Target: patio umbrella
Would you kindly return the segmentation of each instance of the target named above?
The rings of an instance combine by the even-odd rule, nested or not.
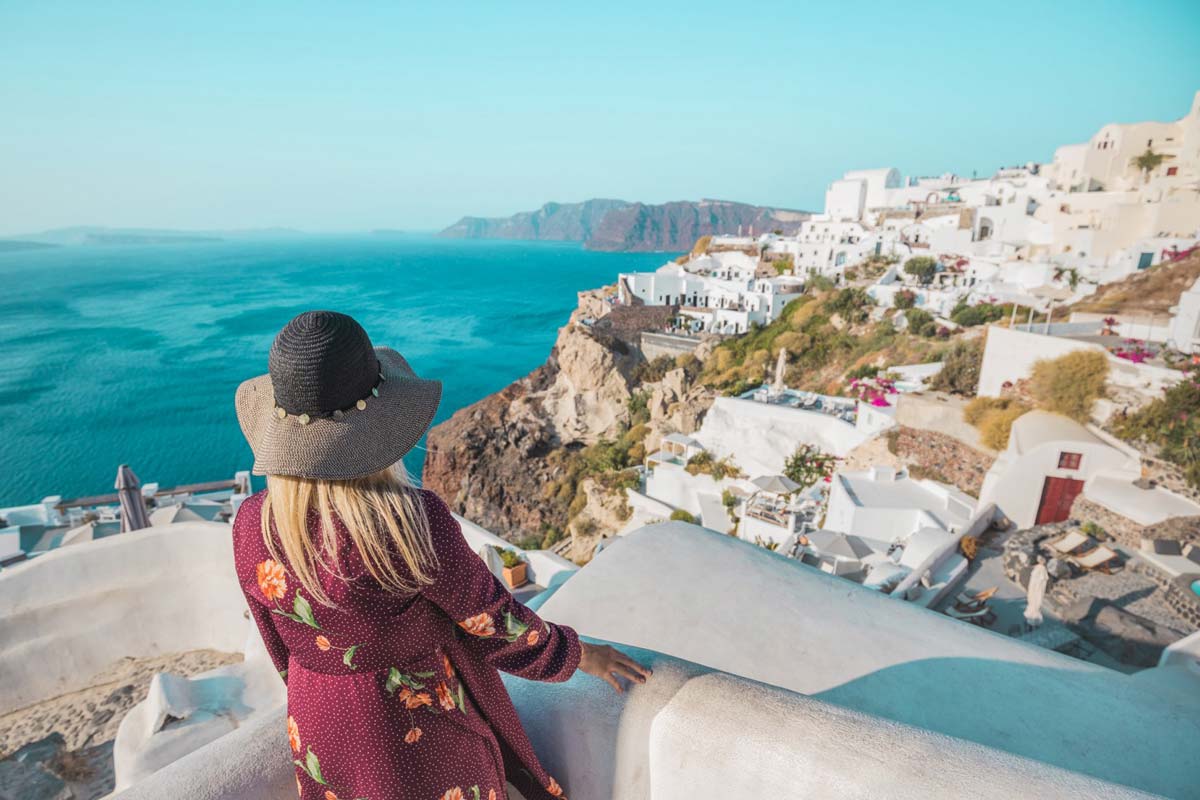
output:
[[[127,532],[150,527],[149,515],[140,488],[140,482],[128,465],[122,464],[119,468],[116,480],[115,487],[118,491],[121,514],[121,532]]]
[[[790,494],[802,488],[799,484],[782,475],[773,475],[769,476],[761,476],[752,480],[752,483],[762,491],[783,495]]]
[[[821,553],[853,560],[861,560],[875,551],[860,538],[853,535],[839,534],[832,538],[827,547],[823,549]]]
[[[1027,602],[1024,614],[1027,623],[1032,627],[1036,627],[1044,622],[1041,607],[1048,582],[1048,570],[1044,564],[1038,563],[1032,568],[1027,591]]]

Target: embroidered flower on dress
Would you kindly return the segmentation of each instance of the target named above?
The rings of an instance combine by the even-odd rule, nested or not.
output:
[[[300,780],[298,774],[296,777],[296,784],[298,796],[303,797],[303,788]]]
[[[490,614],[484,613],[480,613],[458,623],[464,630],[473,635],[483,637],[489,637],[495,635],[494,621]]]
[[[328,651],[331,647],[331,643],[329,639],[323,635],[318,635],[315,640],[316,645],[320,651]]]
[[[460,787],[455,787],[446,791],[439,800],[465,800],[465,797]]]
[[[334,792],[330,790],[326,790],[324,794],[324,800],[338,800],[337,796]]]
[[[298,725],[292,716],[287,717],[287,727],[289,744],[293,752],[299,753],[301,748],[301,740]]]
[[[488,800],[497,800],[497,795],[495,789],[489,789]]]
[[[430,694],[426,692],[420,692],[418,693],[411,693],[408,697],[404,698],[405,704],[408,709],[414,709],[423,706],[428,706],[432,705],[432,698]]]
[[[531,630],[528,635],[526,640],[528,645],[531,646],[536,645],[539,639],[539,632],[536,630]]]
[[[282,599],[286,592],[287,586],[285,569],[279,563],[271,559],[267,559],[257,565],[256,574],[258,586],[266,598],[273,601]]]
[[[444,681],[437,685],[436,691],[439,703],[443,710],[449,711],[456,709],[456,703],[448,687]]]
[[[405,743],[412,744],[418,741],[422,735],[422,730],[417,727],[412,727],[407,733],[404,739]]]
[[[562,789],[554,778],[550,776],[546,789],[553,797],[561,797],[563,792]]]
[[[443,654],[443,662],[445,674],[448,679],[452,679],[454,676],[454,670],[450,660],[447,656]]]

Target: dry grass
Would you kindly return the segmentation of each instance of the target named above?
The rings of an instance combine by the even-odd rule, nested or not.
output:
[[[1068,308],[1068,312],[1078,312],[1112,314],[1167,314],[1170,308],[1178,303],[1181,293],[1190,288],[1200,277],[1200,255],[1195,255],[1176,263],[1163,263],[1138,272],[1121,281],[1101,286],[1095,294]]]

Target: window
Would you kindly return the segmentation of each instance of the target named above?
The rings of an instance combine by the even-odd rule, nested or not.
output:
[[[1061,452],[1059,458],[1058,467],[1061,469],[1079,469],[1081,461],[1081,453]]]
[[[1177,166],[1167,167],[1166,176],[1175,176],[1178,170]]]

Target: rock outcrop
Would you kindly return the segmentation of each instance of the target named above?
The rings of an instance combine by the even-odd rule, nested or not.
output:
[[[579,203],[547,203],[536,211],[519,213],[507,218],[464,217],[439,234],[451,238],[491,238],[581,242],[589,249],[609,251],[685,251],[702,236],[753,231],[757,233],[776,230],[792,233],[811,215],[806,212],[772,208],[719,200],[679,201],[655,205],[607,199],[594,199]]]
[[[633,385],[632,372],[642,357],[628,341],[595,322],[599,311],[607,317],[612,306],[603,301],[604,291],[580,292],[580,306],[562,329],[546,363],[512,385],[461,410],[429,432],[423,484],[439,493],[455,511],[499,535],[517,537],[537,534],[549,525],[564,530],[567,521],[559,504],[550,503],[545,494],[563,472],[552,456],[557,451],[582,448],[612,434],[629,421],[628,403]]]
[[[568,464],[575,453],[604,440],[616,440],[631,427],[631,401],[635,392],[646,399],[647,410],[638,421],[646,439],[640,453],[653,449],[667,432],[695,432],[712,401],[712,392],[693,383],[697,369],[671,368],[647,378],[640,346],[640,332],[659,328],[675,313],[673,308],[615,306],[607,302],[613,288],[579,293],[579,306],[560,332],[548,361],[526,377],[462,410],[430,431],[423,483],[440,494],[455,512],[500,535],[515,539],[542,534],[549,526],[578,538],[575,554],[591,553],[587,539],[615,533],[626,513],[623,490],[580,477],[579,464]],[[697,353],[705,356],[712,345],[702,344]]]

